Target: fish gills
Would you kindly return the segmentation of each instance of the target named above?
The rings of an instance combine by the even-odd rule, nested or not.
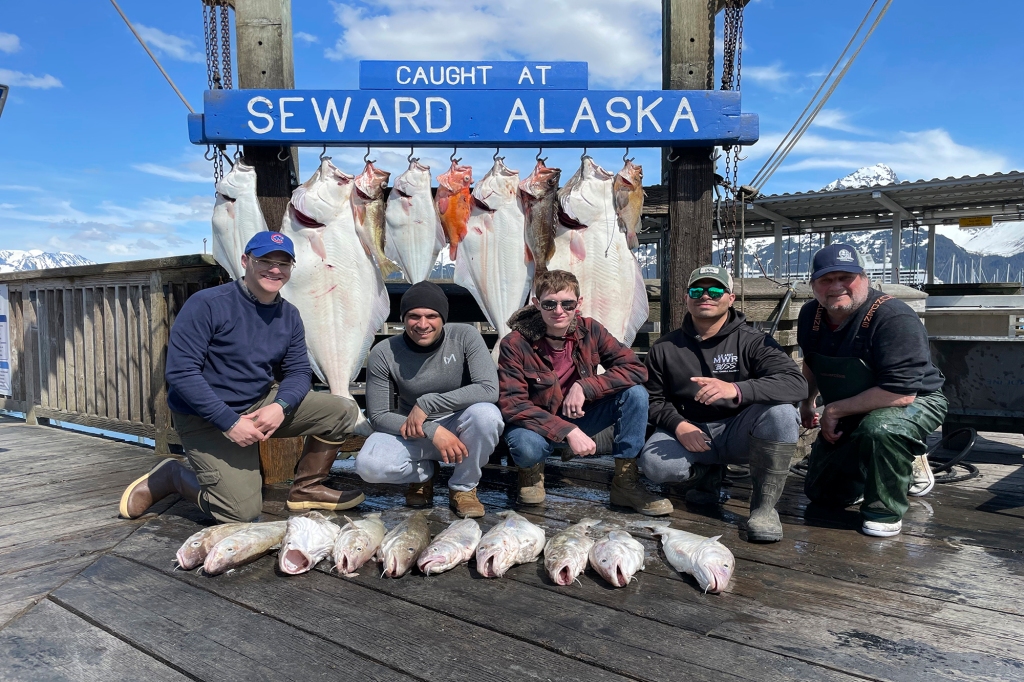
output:
[[[482,532],[478,522],[470,517],[452,522],[445,530],[438,534],[420,556],[417,562],[419,570],[426,575],[438,574],[450,570],[472,558],[478,546],[482,536]]]
[[[589,529],[600,524],[601,520],[591,519],[583,519],[567,528],[548,540],[544,548],[544,556],[545,568],[550,578],[554,583],[564,586],[572,584],[577,577],[585,571],[588,564],[590,550],[595,541],[587,535]]]
[[[638,234],[642,217],[644,198],[642,166],[634,164],[630,158],[625,163],[624,167],[616,175],[613,182],[613,193],[619,228],[627,237],[627,243],[630,249],[639,248]]]
[[[533,172],[519,185],[525,219],[525,236],[528,249],[535,263],[536,275],[546,271],[548,262],[555,253],[554,239],[558,201],[558,186],[561,170],[557,168],[548,168],[542,159],[538,159]]]
[[[545,535],[542,529],[513,511],[509,510],[498,513],[504,520],[490,529],[482,538],[476,552],[476,570],[484,577],[501,577],[513,565],[535,561],[543,550]]]
[[[431,181],[430,168],[413,159],[408,169],[396,179],[386,204],[385,216],[387,237],[385,247],[385,255],[400,267],[407,281],[413,284],[428,279],[445,241],[445,234],[431,192]]]
[[[398,266],[385,256],[386,235],[384,190],[390,177],[390,173],[376,168],[372,162],[367,162],[363,172],[355,178],[352,204],[356,227],[363,242],[371,245],[374,259],[384,278],[398,271]]]
[[[471,194],[472,176],[472,167],[459,165],[454,158],[450,169],[438,177],[438,187],[435,197],[438,212],[449,246],[449,258],[456,260],[459,244],[466,237],[472,202]]]
[[[355,576],[358,569],[375,555],[387,531],[381,519],[379,514],[369,514],[365,518],[354,521],[345,516],[347,524],[342,528],[335,541],[332,554],[337,572],[344,576]]]
[[[430,542],[430,534],[425,515],[421,513],[415,513],[402,522],[388,533],[382,541],[378,555],[383,565],[383,574],[391,578],[399,578],[406,574],[415,564],[420,555]]]
[[[212,250],[214,258],[236,281],[245,276],[241,260],[246,243],[258,232],[268,230],[256,194],[256,170],[239,160],[216,186],[216,199],[212,219],[212,229],[213,237]]]
[[[254,523],[228,536],[212,547],[203,564],[203,572],[210,575],[216,575],[251,562],[280,546],[286,531],[287,521]]]
[[[301,516],[294,516],[288,519],[286,531],[278,557],[278,567],[284,574],[295,575],[309,571],[329,554],[341,529],[317,511],[313,511]]]
[[[224,523],[205,528],[190,536],[182,545],[176,553],[176,559],[179,567],[185,570],[190,570],[202,564],[213,547],[224,538],[252,524],[244,523]]]
[[[590,565],[608,582],[616,587],[625,587],[633,577],[635,573],[644,569],[644,547],[626,531],[616,530],[595,542],[589,553]]]

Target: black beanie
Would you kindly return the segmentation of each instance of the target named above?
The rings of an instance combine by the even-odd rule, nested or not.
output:
[[[438,285],[428,281],[420,281],[409,288],[402,296],[400,306],[400,316],[403,321],[408,311],[419,308],[428,308],[436,311],[446,324],[449,311],[449,305],[447,297],[443,290]]]

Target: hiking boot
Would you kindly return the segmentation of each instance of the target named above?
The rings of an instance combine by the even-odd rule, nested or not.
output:
[[[750,515],[746,523],[747,539],[751,542],[779,542],[783,536],[783,528],[775,507],[782,494],[796,447],[796,443],[783,443],[764,440],[751,436],[750,441],[749,466],[752,488],[750,503]]]
[[[193,471],[185,467],[177,459],[169,458],[159,463],[148,472],[131,483],[125,490],[120,500],[119,512],[122,517],[132,519],[140,517],[155,503],[174,493],[178,493],[185,499],[198,505],[198,499],[201,489]]]
[[[544,462],[542,461],[530,467],[519,467],[518,473],[519,479],[519,502],[524,505],[539,505],[543,503],[546,497],[544,485]]]
[[[935,483],[935,479],[926,453],[914,458],[912,465],[912,483],[908,491],[909,496],[923,496],[930,492],[934,487]]]
[[[721,489],[724,478],[724,465],[695,463],[691,467],[691,477],[677,486],[685,491],[684,496],[687,503],[699,506],[717,505],[721,499]]]
[[[898,520],[894,522],[886,522],[880,521],[864,520],[862,524],[862,532],[867,535],[877,537],[891,537],[900,534],[902,525],[902,521]]]
[[[636,459],[615,457],[615,473],[610,490],[610,502],[612,506],[626,507],[648,516],[661,516],[670,514],[673,510],[673,506],[669,500],[649,492],[641,481]]]
[[[295,476],[288,495],[286,506],[290,511],[319,510],[339,511],[349,509],[358,505],[364,501],[365,497],[361,491],[344,489],[338,490],[322,485],[323,481],[327,478],[339,452],[340,445],[326,442],[314,436],[307,436],[301,456],[295,467]]]
[[[451,510],[460,518],[480,518],[484,516],[485,510],[477,495],[476,488],[468,491],[461,491],[449,490],[449,505]]]
[[[434,491],[433,485],[438,466],[434,465],[433,471],[427,481],[409,484],[405,494],[405,503],[407,507],[417,508],[432,507]]]

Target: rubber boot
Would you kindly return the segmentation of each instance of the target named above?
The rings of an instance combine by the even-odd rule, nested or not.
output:
[[[340,445],[325,442],[314,436],[308,436],[305,440],[304,448],[295,469],[295,476],[288,495],[287,508],[292,511],[312,510],[345,510],[356,506],[365,500],[363,492],[355,490],[338,490],[326,487],[321,483],[327,478],[339,452]]]
[[[783,528],[775,507],[781,496],[797,444],[773,442],[751,437],[750,442],[749,468],[752,486],[750,505],[750,516],[746,525],[748,542],[779,542],[783,536]]]
[[[544,502],[546,495],[544,485],[544,462],[542,461],[530,467],[519,467],[518,471],[519,483],[519,503],[526,505],[539,505]]]
[[[155,503],[174,493],[179,494],[183,498],[198,505],[198,499],[201,489],[194,472],[184,466],[176,459],[168,458],[158,464],[127,487],[120,500],[119,511],[122,517],[132,519],[140,517]]]
[[[469,491],[461,491],[449,490],[449,505],[451,510],[460,518],[482,518],[485,514],[485,510],[477,495],[476,488]]]
[[[433,467],[432,473],[427,481],[409,484],[405,496],[405,502],[406,506],[414,508],[433,507],[434,481],[437,471],[437,465],[429,462]]]
[[[661,516],[670,514],[673,510],[671,502],[648,491],[641,481],[637,464],[635,458],[617,458],[615,460],[615,473],[610,490],[610,505],[631,508],[644,515],[651,516]]]

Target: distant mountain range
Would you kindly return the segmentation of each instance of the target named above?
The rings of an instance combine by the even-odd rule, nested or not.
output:
[[[65,252],[52,253],[39,250],[0,250],[0,272],[5,272],[59,268],[74,266],[95,264],[94,262],[81,256]]]

